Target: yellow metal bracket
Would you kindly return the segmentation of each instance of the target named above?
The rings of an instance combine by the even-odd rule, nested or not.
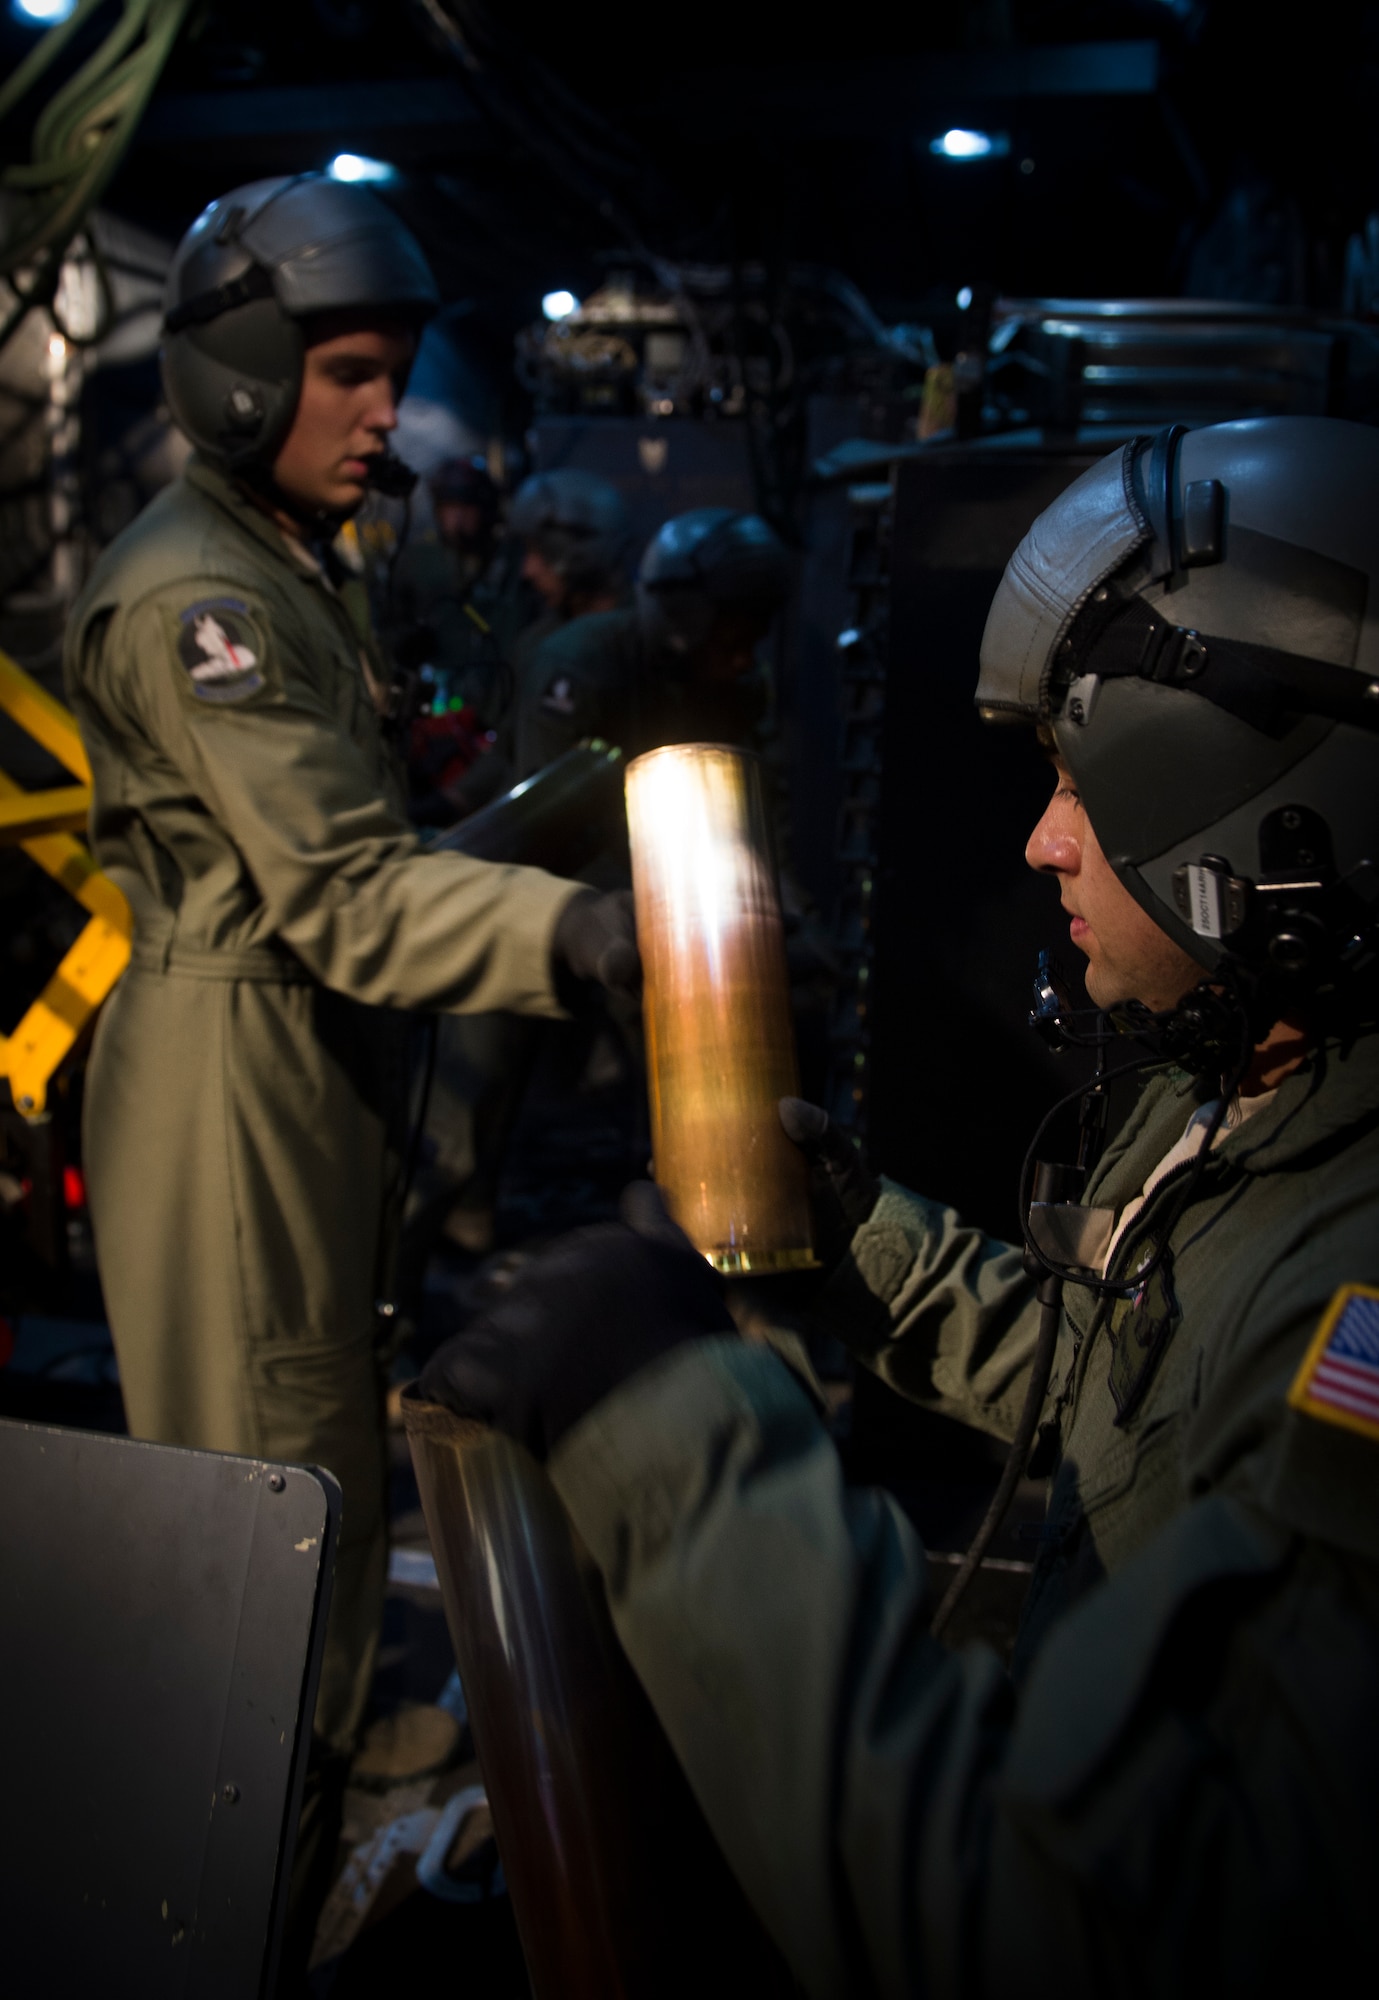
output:
[[[49,1083],[82,1037],[129,962],[132,921],[126,898],[96,865],[86,847],[72,835],[85,827],[90,804],[91,770],[73,715],[6,655],[0,651],[0,708],[81,782],[76,785],[29,793],[0,772],[0,844],[17,844],[89,912],[89,921],[43,990],[8,1037],[0,1036],[0,1076],[8,1079],[15,1107],[28,1119],[39,1119],[45,1110]]]

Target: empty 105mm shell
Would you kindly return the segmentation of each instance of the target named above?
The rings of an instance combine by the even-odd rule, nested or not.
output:
[[[804,1160],[779,1126],[778,1099],[799,1092],[784,939],[759,763],[750,754],[719,745],[691,744],[653,750],[628,765],[626,787],[638,934],[645,975],[645,1015],[654,1171],[672,1215],[710,1262],[723,1273],[758,1274],[808,1267],[814,1263]]]

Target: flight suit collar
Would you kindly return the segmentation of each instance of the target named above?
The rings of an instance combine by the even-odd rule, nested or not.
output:
[[[1369,1032],[1345,1042],[1330,1036],[1279,1088],[1272,1102],[1229,1134],[1213,1154],[1211,1170],[1217,1173],[1232,1165],[1256,1175],[1288,1168],[1314,1149],[1379,1112],[1379,1033]],[[1088,1201],[1117,1208],[1141,1190],[1148,1174],[1180,1136],[1201,1095],[1185,1072],[1172,1072],[1151,1082],[1108,1152],[1087,1193]]]
[[[1300,1068],[1284,1080],[1273,1102],[1246,1123],[1221,1148],[1223,1154],[1233,1154],[1245,1172],[1266,1173],[1290,1166],[1318,1147],[1379,1112],[1379,1034],[1371,1031],[1348,1041],[1328,1037]]]
[[[238,527],[265,548],[295,576],[327,587],[327,578],[320,562],[305,545],[296,546],[283,529],[256,505],[239,483],[195,452],[188,462],[184,474],[187,481],[232,517]]]

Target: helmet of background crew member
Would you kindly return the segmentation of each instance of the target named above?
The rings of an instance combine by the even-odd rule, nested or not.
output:
[[[537,473],[527,478],[518,489],[509,514],[509,528],[572,590],[586,591],[616,581],[626,566],[631,536],[630,523],[622,497],[611,483],[587,471],[570,468]]]
[[[475,456],[446,460],[428,479],[436,530],[441,540],[458,554],[485,556],[491,548],[499,510],[500,493],[482,458]]]
[[[1137,438],[1090,469],[1038,518],[1007,566],[984,631],[977,702],[985,718],[1035,721],[1050,730],[1116,876],[1159,926],[1211,972],[1236,964],[1300,996],[1333,985],[1350,969],[1371,964],[1379,896],[1379,432],[1341,419],[1280,416]]]
[[[786,601],[791,581],[791,561],[783,544],[763,518],[726,508],[701,508],[670,518],[657,533],[643,556],[637,579],[637,603],[640,626],[652,651],[689,657],[706,644],[721,613],[757,614],[766,626]]]
[[[495,520],[499,509],[499,488],[488,471],[485,461],[479,456],[446,459],[430,476],[428,482],[433,505],[437,507],[448,503],[475,507],[489,521]]]
[[[290,429],[301,391],[305,345],[304,322],[317,315],[377,307],[381,315],[420,327],[439,308],[440,296],[424,254],[407,228],[367,189],[314,173],[259,181],[234,190],[212,203],[189,229],[174,254],[164,295],[163,385],[174,421],[202,453],[228,471],[271,467]]]

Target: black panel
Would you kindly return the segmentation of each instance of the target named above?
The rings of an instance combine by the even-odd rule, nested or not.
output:
[[[1081,960],[1068,946],[1054,888],[1025,868],[1023,847],[1049,793],[1049,771],[1030,730],[982,726],[973,707],[981,634],[1003,567],[1031,522],[1091,461],[1085,457],[979,448],[905,461],[897,467],[876,931],[869,1149],[878,1167],[907,1185],[952,1203],[970,1220],[1008,1239],[1017,1235],[1016,1187],[1023,1154],[1043,1109],[1077,1077],[1045,1051],[1025,1025],[1037,949],[1052,943],[1073,970]]]
[[[286,1878],[314,1701],[340,1498],[330,1474],[86,1433],[0,1422],[0,1760],[6,1798],[0,1847],[6,1989],[16,1994],[87,1992],[257,2000],[275,1949],[275,1890]]]

